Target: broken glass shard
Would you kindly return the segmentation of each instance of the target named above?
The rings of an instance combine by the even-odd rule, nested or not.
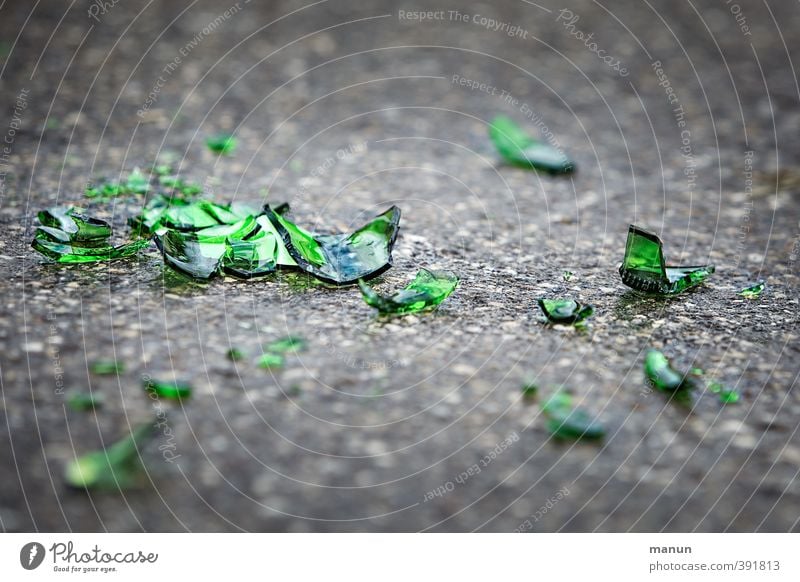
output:
[[[358,282],[364,301],[369,305],[377,309],[380,314],[405,314],[414,313],[435,308],[443,302],[456,288],[460,280],[458,276],[450,272],[420,269],[414,280],[403,289],[388,296],[382,296],[378,294],[362,280]]]
[[[219,225],[236,223],[250,216],[254,217],[256,213],[253,209],[245,205],[235,203],[228,205],[222,205],[206,200],[188,201],[184,199],[165,196],[159,196],[149,201],[142,210],[139,215],[131,219],[130,223],[143,233],[157,232],[163,229],[170,229],[184,231],[194,231]]]
[[[185,383],[173,381],[161,381],[149,379],[144,381],[144,387],[147,392],[155,395],[160,398],[165,398],[173,400],[179,400],[189,398],[192,393],[192,387]]]
[[[135,168],[129,175],[125,185],[127,191],[134,194],[146,194],[150,188],[150,178],[139,170],[139,168]]]
[[[516,165],[545,171],[554,174],[569,173],[575,170],[575,163],[558,149],[550,145],[537,141],[530,136],[510,118],[503,116],[497,116],[492,122],[489,129],[490,137],[501,156],[508,162]]]
[[[719,398],[722,403],[726,404],[730,404],[737,403],[740,399],[740,395],[737,391],[733,390],[726,389],[722,389],[719,394]]]
[[[270,352],[266,352],[259,358],[258,365],[259,367],[267,369],[277,368],[281,367],[284,363],[284,358],[281,354]]]
[[[104,198],[112,197],[121,195],[140,194],[145,194],[149,192],[150,188],[150,177],[142,172],[139,168],[135,168],[124,182],[104,182],[96,186],[86,188],[85,195],[90,198],[95,198],[99,197]]]
[[[134,484],[141,468],[141,461],[140,452],[147,439],[152,436],[153,428],[153,422],[148,422],[133,429],[129,435],[105,449],[89,453],[75,459],[67,465],[64,476],[67,484],[72,487],[86,489],[98,488],[103,489],[119,489],[128,487]]]
[[[199,194],[202,192],[202,188],[199,184],[189,183],[177,176],[169,175],[161,175],[159,178],[159,184],[167,189],[171,190],[175,193],[185,196],[194,196]]]
[[[38,214],[43,226],[37,228],[31,246],[43,255],[60,263],[82,263],[104,261],[130,257],[148,245],[149,241],[145,239],[114,247],[106,242],[113,232],[110,225],[104,221],[80,214],[76,209],[51,208]]]
[[[760,281],[739,291],[739,295],[748,299],[754,299],[759,297],[765,288],[765,281]]]
[[[589,305],[584,305],[572,299],[538,299],[537,301],[542,311],[550,323],[579,325],[587,318],[593,314],[594,310],[593,306]]]
[[[523,397],[527,400],[533,400],[537,397],[539,390],[538,386],[531,382],[527,382],[523,384],[521,389]]]
[[[265,212],[283,241],[288,252],[301,269],[324,281],[338,285],[354,284],[360,279],[367,279],[375,277],[391,267],[392,259],[391,254],[399,228],[400,210],[395,205],[369,223],[349,235],[315,235],[299,227],[266,205]]]
[[[277,340],[265,346],[265,349],[270,352],[277,353],[298,352],[306,349],[307,343],[305,339],[297,336],[287,336]]]
[[[124,364],[115,360],[96,360],[89,365],[89,368],[92,373],[98,375],[116,375],[124,372]]]
[[[639,292],[651,294],[672,295],[678,294],[705,281],[715,270],[714,265],[694,266],[667,266],[664,259],[662,242],[658,236],[634,225],[630,225],[626,245],[624,260],[619,268],[619,272],[624,284]]]
[[[580,408],[574,407],[572,403],[572,397],[564,391],[558,391],[542,405],[542,410],[548,421],[548,428],[555,437],[565,439],[600,439],[604,437],[605,430],[601,423],[595,418]]]
[[[156,243],[163,256],[165,263],[172,267],[193,277],[207,280],[218,272],[221,259],[225,251],[225,244],[204,243],[193,233],[186,233],[173,230],[169,230],[164,233],[155,237]]]
[[[223,269],[228,273],[235,276],[245,278],[260,276],[273,272],[279,266],[297,266],[286,250],[279,236],[269,220],[264,216],[260,216],[255,219],[255,225],[251,231],[239,237],[229,237],[226,241],[226,246],[222,261]]]
[[[83,209],[74,207],[54,207],[39,212],[37,216],[42,226],[60,230],[68,234],[70,241],[93,242],[103,242],[113,234],[110,224],[102,220],[93,218],[83,214]]]
[[[645,358],[644,370],[647,379],[650,385],[661,391],[675,394],[680,399],[689,395],[689,392],[695,388],[693,381],[686,374],[678,372],[671,366],[669,361],[664,354],[656,350],[649,350]]]
[[[152,171],[155,174],[159,176],[167,176],[173,173],[173,167],[169,164],[164,163],[162,164],[157,164],[153,166]]]
[[[237,145],[237,141],[235,137],[229,134],[218,134],[207,138],[206,143],[207,147],[213,152],[226,155],[233,153]]]
[[[716,382],[713,382],[708,385],[708,389],[712,392],[718,395],[720,402],[724,404],[732,404],[737,403],[740,399],[740,395],[737,390],[727,388],[720,383]]]
[[[245,357],[245,353],[241,350],[237,348],[232,348],[227,351],[227,357],[232,361],[240,361]]]
[[[93,410],[102,406],[103,400],[104,400],[101,394],[97,393],[75,392],[69,395],[67,399],[67,403],[73,410],[80,411],[84,411]]]

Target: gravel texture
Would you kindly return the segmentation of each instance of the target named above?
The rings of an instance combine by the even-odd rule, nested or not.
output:
[[[800,98],[792,33],[800,27],[797,3],[743,4],[739,21],[725,2],[571,2],[568,10],[552,0],[470,4],[409,2],[234,3],[214,2],[126,2],[107,5],[11,2],[0,5],[0,172],[0,379],[0,529],[7,531],[466,531],[800,531],[800,419],[798,317]],[[332,289],[287,272],[265,280],[192,282],[164,268],[154,244],[134,260],[79,266],[54,266],[30,248],[38,210],[57,204],[82,204],[113,223],[120,241],[141,198],[90,202],[82,197],[87,183],[146,166],[169,151],[177,155],[183,177],[202,183],[217,201],[290,202],[296,222],[319,231],[345,231],[396,203],[404,211],[392,269],[374,282],[383,293],[405,285],[421,267],[456,271],[462,278],[458,290],[434,313],[379,321],[354,288]],[[716,265],[718,271],[703,287],[668,301],[635,297],[617,275],[629,222],[660,232],[669,261]],[[154,414],[167,415],[143,454],[146,470],[142,486],[121,492],[76,492],[63,485],[62,470],[71,458],[117,439]],[[487,138],[487,122],[502,112],[563,147],[579,164],[574,176],[552,177],[502,165]],[[680,368],[701,367],[709,377],[741,391],[740,403],[724,405],[702,386],[692,410],[677,406],[644,385],[641,361],[647,348],[663,349]],[[602,443],[554,441],[537,403],[522,398],[521,387],[528,379],[540,385],[540,400],[562,385],[607,427]],[[597,308],[586,331],[542,325],[535,299],[568,295]],[[256,366],[262,345],[289,334],[305,337],[309,346],[273,371]],[[183,405],[148,398],[141,377],[189,380],[195,392]],[[66,407],[68,392],[91,389],[106,398],[94,414]],[[234,155],[217,157],[204,146],[206,136],[230,131],[239,138]],[[120,377],[89,374],[92,361],[116,357],[127,365]],[[761,278],[768,283],[762,298],[745,300],[736,291]],[[437,11],[430,20],[412,20],[410,11]],[[233,346],[248,354],[235,363],[225,356]]]

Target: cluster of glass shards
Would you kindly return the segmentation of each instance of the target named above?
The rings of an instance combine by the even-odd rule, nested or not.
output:
[[[37,213],[41,224],[36,231],[31,246],[43,255],[60,263],[83,263],[105,261],[126,258],[134,255],[148,244],[148,240],[138,240],[118,246],[112,246],[108,241],[112,234],[110,223],[84,215],[82,209],[71,207],[55,207]]]
[[[346,285],[377,276],[392,265],[391,253],[399,230],[400,210],[395,205],[352,233],[316,235],[298,226],[287,217],[288,205],[281,205],[273,209],[268,205],[260,212],[243,205],[222,205],[204,200],[193,201],[156,198],[146,205],[141,214],[131,222],[142,232],[152,233],[166,263],[173,268],[199,279],[207,279],[221,273],[243,278],[263,276],[282,268],[297,268],[333,285]]]

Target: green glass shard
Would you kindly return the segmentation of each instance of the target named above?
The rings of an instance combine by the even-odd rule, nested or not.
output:
[[[54,207],[39,212],[37,216],[42,226],[60,230],[68,234],[70,241],[93,242],[103,242],[112,235],[112,229],[109,223],[102,220],[83,215],[83,209],[74,207]]]
[[[268,344],[265,348],[269,352],[281,354],[282,353],[304,351],[308,345],[304,338],[297,336],[286,336]]]
[[[104,400],[101,394],[97,393],[73,392],[67,396],[67,403],[73,410],[82,411],[93,410],[102,406]]]
[[[661,391],[677,394],[679,397],[688,395],[690,391],[695,388],[694,382],[686,374],[678,372],[671,366],[669,361],[664,354],[656,350],[649,350],[646,355],[644,366],[645,375],[648,381],[652,386]]]
[[[186,383],[171,381],[161,381],[148,379],[143,382],[146,391],[154,394],[159,397],[174,400],[182,400],[190,397],[192,393],[192,387]]]
[[[173,174],[173,168],[171,164],[163,163],[154,165],[151,172],[159,176],[168,176]]]
[[[73,209],[53,208],[39,213],[39,218],[43,225],[37,228],[31,245],[35,250],[59,263],[82,263],[104,261],[126,258],[134,255],[149,244],[148,239],[140,240],[115,247],[108,244],[107,239],[113,234],[109,223],[80,214]]]
[[[605,429],[599,421],[583,410],[573,406],[571,396],[563,391],[558,391],[542,404],[542,410],[548,421],[548,428],[555,437],[565,439],[602,439],[605,434]]]
[[[236,222],[228,224],[220,224],[195,231],[194,234],[201,243],[209,243],[224,244],[228,239],[237,240],[245,238],[252,233],[257,227],[256,219],[252,216],[248,216]]]
[[[107,198],[122,195],[130,195],[135,194],[139,195],[148,193],[150,189],[150,177],[142,172],[139,168],[135,168],[124,182],[106,182],[102,183],[97,186],[87,188],[85,195],[90,198],[97,198],[95,197]]]
[[[740,399],[740,394],[735,390],[727,388],[720,383],[716,382],[711,382],[708,386],[709,391],[718,395],[720,403],[729,404],[737,403]]]
[[[765,288],[765,281],[758,281],[758,282],[739,291],[739,295],[748,299],[754,299],[759,297]]]
[[[696,266],[666,266],[663,254],[663,246],[659,236],[630,224],[623,262],[619,268],[619,272],[624,284],[641,293],[668,295],[676,295],[705,281],[715,270],[714,265]]]
[[[562,275],[563,279],[566,283],[570,281],[574,274],[573,272],[566,270],[565,270]]]
[[[166,209],[160,217],[161,224],[166,228],[184,231],[193,231],[238,221],[239,217],[230,218],[224,214],[226,220],[219,220],[216,211],[216,204],[205,201],[199,201],[185,205],[173,205]]]
[[[589,305],[584,305],[572,299],[543,299],[539,298],[537,301],[542,311],[550,323],[561,324],[570,324],[579,325],[587,318],[593,314],[594,310],[593,306]]]
[[[455,289],[460,281],[459,277],[450,272],[421,269],[412,282],[403,289],[389,296],[380,296],[362,280],[359,284],[364,301],[369,305],[377,309],[382,314],[405,314],[414,313],[435,308],[443,302]]]
[[[189,201],[182,199],[163,196],[151,200],[145,207],[138,217],[132,220],[134,224],[141,224],[147,232],[154,232],[163,228],[184,231],[193,231],[216,226],[234,224],[248,217],[254,217],[255,213],[251,208],[240,204],[222,205],[206,200]]]
[[[225,272],[241,278],[249,278],[268,274],[275,271],[277,264],[278,247],[279,243],[277,238],[273,234],[261,232],[260,236],[243,240],[227,240],[225,250],[222,259],[222,266]]]
[[[240,361],[245,357],[245,353],[241,350],[237,348],[231,348],[226,352],[227,357],[232,361]]]
[[[206,279],[222,271],[237,277],[247,278],[265,275],[272,272],[279,266],[297,266],[267,216],[255,216],[252,208],[238,204],[225,206],[205,201],[197,201],[190,203],[182,203],[169,207],[159,204],[145,209],[139,221],[148,230],[157,230],[156,241],[168,265],[194,277]]]
[[[515,165],[541,170],[554,174],[569,173],[574,171],[576,164],[562,152],[556,148],[536,140],[531,137],[510,118],[503,116],[497,116],[492,122],[489,129],[489,135],[500,155],[508,162]]]
[[[75,459],[67,465],[64,476],[67,485],[75,488],[88,489],[120,489],[134,485],[141,469],[140,451],[146,440],[153,435],[154,422],[148,422],[133,429],[129,435],[115,443],[106,449],[89,453]]]
[[[150,178],[139,170],[139,168],[135,168],[129,175],[127,180],[125,183],[125,187],[128,192],[135,194],[146,194],[150,188]]]
[[[167,189],[171,190],[176,193],[185,196],[195,196],[203,192],[202,186],[198,184],[185,182],[184,180],[177,176],[169,175],[161,175],[159,178],[159,184]]]
[[[208,279],[217,274],[220,266],[221,259],[225,251],[225,243],[204,243],[193,233],[187,233],[174,230],[169,230],[164,233],[155,237],[156,243],[163,256],[165,263],[177,270],[199,279]]]
[[[206,139],[206,146],[213,152],[226,155],[233,153],[237,145],[237,141],[235,137],[229,134],[217,134]]]
[[[108,359],[110,360],[96,360],[89,365],[90,372],[97,375],[117,375],[125,371],[125,367],[123,363],[118,361]]]
[[[395,205],[361,228],[349,235],[314,235],[306,231],[266,206],[265,213],[279,234],[289,253],[300,268],[321,280],[338,285],[354,284],[360,279],[373,278],[391,267],[391,254],[399,228],[400,210]]]
[[[271,240],[274,238],[277,250],[276,263],[277,265],[289,267],[298,267],[297,263],[292,256],[284,243],[282,236],[275,227],[272,221],[264,214],[257,217],[257,222],[265,234],[263,235],[268,239],[262,244],[271,244]],[[283,204],[273,210],[274,213],[282,215],[288,211],[288,204]],[[251,241],[256,237],[251,237]]]
[[[523,397],[527,400],[535,400],[538,395],[539,389],[537,385],[531,382],[527,382],[523,384],[521,389]]]
[[[276,353],[270,352],[266,352],[259,358],[258,362],[258,366],[262,368],[269,369],[278,368],[282,367],[284,363],[284,359],[283,355]]]

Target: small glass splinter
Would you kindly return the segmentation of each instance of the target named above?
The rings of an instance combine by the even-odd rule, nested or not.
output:
[[[658,236],[633,225],[630,225],[627,239],[624,259],[619,271],[623,283],[629,287],[642,293],[664,295],[676,295],[705,281],[715,270],[714,265],[696,266],[665,266],[662,242]]]

